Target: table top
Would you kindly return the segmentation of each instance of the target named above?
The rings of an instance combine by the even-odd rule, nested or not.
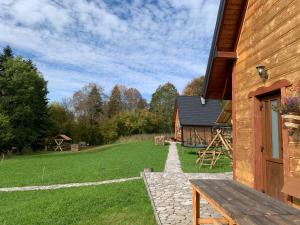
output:
[[[269,195],[264,194],[246,186],[235,181],[229,180],[214,180],[210,179],[208,180],[202,179],[200,180],[190,180],[193,186],[200,192],[200,196],[204,195],[216,205],[224,210],[223,211],[240,225],[252,225],[261,224],[266,225],[270,224],[275,225],[300,225],[300,211],[286,204],[268,196]]]

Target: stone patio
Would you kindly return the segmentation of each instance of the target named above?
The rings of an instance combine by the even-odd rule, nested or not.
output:
[[[152,202],[158,224],[161,225],[190,225],[192,222],[192,212],[191,214],[192,205],[191,186],[188,179],[232,179],[232,173],[183,173],[181,169],[180,163],[175,143],[171,143],[169,149],[168,157],[166,163],[164,172],[147,172],[143,173],[145,183]],[[212,216],[216,217],[219,216],[205,201],[201,200],[201,215],[207,217]]]

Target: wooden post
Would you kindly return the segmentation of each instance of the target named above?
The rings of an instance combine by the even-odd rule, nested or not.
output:
[[[192,224],[194,225],[198,225],[198,219],[200,219],[200,195],[194,187],[192,189],[192,213],[193,219]]]

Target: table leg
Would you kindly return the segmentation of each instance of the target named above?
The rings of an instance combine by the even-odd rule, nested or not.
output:
[[[195,188],[192,188],[192,209],[193,223],[191,224],[195,225],[198,225],[197,221],[198,221],[199,218],[200,220],[200,195]]]

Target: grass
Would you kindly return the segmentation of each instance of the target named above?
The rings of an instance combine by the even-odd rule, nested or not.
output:
[[[155,146],[153,140],[139,142],[118,144],[101,147],[83,152],[53,152],[46,154],[26,155],[16,156],[0,161],[0,187],[35,185],[42,185],[60,183],[82,182],[106,180],[119,178],[139,176],[140,172],[145,168],[152,168],[156,171],[162,171],[164,166],[167,155],[167,146]]]
[[[0,224],[5,225],[12,225],[16,224],[29,225],[33,224],[44,225],[48,224],[55,225],[62,225],[66,224],[71,225],[87,225],[91,224],[96,225],[104,225],[108,224],[121,225],[155,225],[156,223],[150,202],[148,198],[147,193],[142,180],[130,181],[124,183],[103,185],[99,186],[65,189],[42,191],[35,191],[0,193]]]
[[[199,164],[196,164],[197,157],[197,153],[198,149],[194,148],[187,148],[182,146],[178,144],[177,146],[179,157],[181,162],[182,170],[187,173],[211,173],[226,172],[230,172],[233,170],[232,169],[230,161],[227,157],[223,156],[218,160],[216,166],[213,168],[211,170],[209,166],[202,166],[200,169]]]

